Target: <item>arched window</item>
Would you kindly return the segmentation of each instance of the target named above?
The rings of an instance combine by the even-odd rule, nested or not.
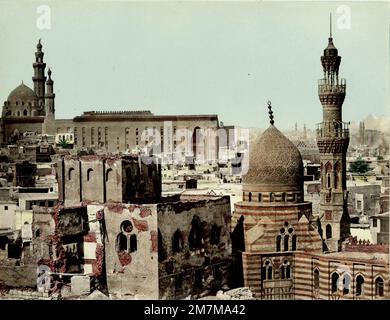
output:
[[[296,249],[297,241],[297,237],[295,233],[292,237],[292,251],[295,251]]]
[[[113,170],[112,169],[108,169],[106,172],[106,183],[109,179],[109,176],[112,174],[110,174]]]
[[[260,192],[258,195],[258,202],[261,202],[262,200],[262,195]]]
[[[331,292],[333,293],[337,292],[338,288],[338,284],[339,276],[337,272],[334,272],[331,277]]]
[[[327,174],[327,187],[328,189],[331,188],[331,178],[330,174]]]
[[[360,296],[364,294],[363,289],[364,291],[364,279],[362,275],[358,275],[356,278],[356,296]]]
[[[289,251],[289,235],[285,235],[284,238],[284,251]]]
[[[69,167],[68,174],[68,180],[72,180],[73,179],[74,171],[75,170],[72,166],[70,169]]]
[[[278,235],[276,239],[276,251],[279,252],[281,251],[281,235]]]
[[[335,173],[334,177],[335,179],[335,189],[338,189],[339,188],[339,184],[340,178],[339,180],[340,168],[340,162],[336,162],[336,163],[334,167]]]
[[[274,202],[274,193],[270,193],[270,202]]]
[[[330,224],[327,224],[326,229],[326,239],[328,239],[332,238],[332,228]]]
[[[203,235],[200,218],[196,215],[195,215],[192,220],[191,225],[192,225],[189,236],[189,246],[190,250],[194,250],[199,249],[202,247],[202,243]]]
[[[350,288],[351,278],[349,274],[347,272],[343,277],[343,295],[345,295],[349,293],[350,292]]]
[[[92,178],[92,174],[94,170],[90,168],[87,170],[87,181],[90,181]]]
[[[319,289],[320,283],[320,276],[319,271],[320,270],[316,269],[314,271],[314,289],[317,290]]]
[[[28,114],[27,110],[25,109],[24,108],[23,115],[23,116],[27,116]]]
[[[173,235],[172,246],[172,251],[175,252],[179,252],[181,251],[183,246],[182,235],[181,231],[178,228]]]
[[[249,192],[249,197],[248,198],[250,203],[252,200],[252,194],[253,193]]]
[[[20,116],[20,111],[17,111],[17,116]]]
[[[266,260],[263,265],[262,268],[261,272],[261,276],[262,280],[272,280],[273,276],[273,270],[272,265],[270,260]]]
[[[383,278],[379,276],[379,277],[376,278],[375,283],[375,297],[383,297],[384,295],[384,282]]]
[[[281,267],[281,279],[290,279],[291,277],[291,269],[289,261],[286,259],[285,258]]]
[[[286,200],[286,194],[284,191],[282,194],[282,202],[285,202]]]

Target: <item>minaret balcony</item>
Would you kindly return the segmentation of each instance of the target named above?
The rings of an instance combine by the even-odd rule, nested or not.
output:
[[[326,122],[318,123],[317,126],[316,132],[317,138],[349,138],[349,123],[344,122],[340,121],[334,121],[330,122]]]
[[[324,78],[326,79],[319,79],[318,82],[318,92],[319,94],[330,93],[336,93],[345,94],[346,90],[346,79],[342,78],[333,82],[328,79]]]

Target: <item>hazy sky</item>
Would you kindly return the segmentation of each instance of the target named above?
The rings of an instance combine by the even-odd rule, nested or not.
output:
[[[293,128],[295,121],[312,129],[322,119],[322,110],[317,94],[317,79],[322,77],[320,57],[326,45],[329,32],[329,11],[333,12],[334,19],[333,30],[334,42],[342,57],[340,76],[347,79],[347,96],[344,104],[343,121],[359,121],[371,113],[377,116],[388,113],[389,75],[389,18],[388,3],[334,2],[168,2],[92,1],[0,1],[0,102],[6,100],[9,92],[22,81],[32,87],[32,64],[37,41],[41,36],[47,65],[52,68],[55,85],[57,118],[69,118],[90,110],[150,110],[156,114],[217,114],[223,123],[254,127],[265,127],[268,123],[266,100],[271,99],[274,107],[276,125],[283,129]],[[51,30],[39,30],[36,25],[37,7],[44,4],[51,8]],[[337,29],[337,7],[347,4],[351,9],[351,29]]]

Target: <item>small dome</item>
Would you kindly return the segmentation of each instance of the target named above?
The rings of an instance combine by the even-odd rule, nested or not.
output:
[[[23,83],[20,85],[12,91],[11,92],[8,97],[8,101],[12,104],[16,102],[16,101],[31,102],[39,100],[35,92],[30,88],[24,84]]]
[[[272,124],[261,136],[254,140],[250,147],[249,162],[249,167],[247,173],[243,177],[243,190],[265,192],[294,191],[299,191],[303,190],[303,164],[301,154],[295,145],[274,126]]]

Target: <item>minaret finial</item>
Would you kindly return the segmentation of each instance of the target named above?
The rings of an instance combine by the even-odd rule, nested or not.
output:
[[[330,11],[330,38],[332,38],[332,14]]]
[[[274,120],[273,120],[274,118],[272,108],[271,101],[268,101],[267,103],[268,105],[270,122],[271,125],[274,125]]]

